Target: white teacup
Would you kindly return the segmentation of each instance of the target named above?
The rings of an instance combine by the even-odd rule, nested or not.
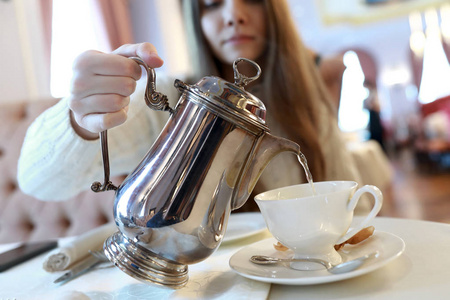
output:
[[[255,200],[259,207],[269,230],[276,239],[294,252],[294,258],[319,258],[334,264],[342,263],[342,258],[333,246],[342,243],[350,238],[366,226],[377,215],[381,208],[383,199],[381,191],[375,186],[367,185],[357,189],[357,183],[352,181],[326,181],[314,183],[316,194],[314,196],[310,184],[295,185],[267,191],[256,196]],[[355,224],[351,227],[355,208],[360,198],[365,192],[374,195],[375,203],[369,214],[359,224]],[[319,264],[291,263],[292,268],[303,270],[321,269]]]

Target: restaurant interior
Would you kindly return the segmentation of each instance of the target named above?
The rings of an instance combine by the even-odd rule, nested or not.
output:
[[[450,86],[447,82],[450,72],[448,60],[450,52],[450,4],[446,1],[366,1],[347,0],[345,5],[337,5],[335,1],[288,1],[304,43],[325,61],[330,60],[344,65],[345,70],[332,78],[338,78],[339,124],[349,143],[349,149],[357,155],[365,151],[381,151],[366,148],[370,135],[368,128],[369,113],[363,102],[369,95],[363,81],[373,81],[377,93],[382,127],[383,151],[389,165],[378,169],[373,166],[361,166],[369,172],[382,174],[373,180],[373,184],[386,185],[382,215],[446,222],[450,222],[450,187],[447,183],[450,175]],[[85,49],[111,50],[112,46],[104,36],[106,27],[95,17],[95,10],[89,13],[89,1],[0,1],[1,15],[2,35],[0,86],[0,105],[9,105],[16,103],[42,103],[63,97],[69,88],[72,60]],[[178,78],[189,72],[189,63],[178,1],[141,1],[129,1],[130,21],[129,25],[116,24],[116,28],[132,32],[132,42],[152,41],[166,62],[160,71]],[[8,196],[18,183],[2,182]],[[45,17],[52,2],[53,19]],[[3,158],[5,169],[15,165],[11,162],[5,163]],[[81,14],[89,16],[80,21]],[[21,144],[11,147],[16,151]]]
[[[378,216],[392,218],[450,223],[450,2],[446,0],[287,0],[303,42],[320,60],[320,64],[337,70],[331,77],[330,94],[337,105],[338,121],[349,152],[361,171],[364,181],[379,187],[383,191],[384,201]],[[154,44],[165,63],[158,71],[182,80],[191,70],[179,0],[149,0],[111,1],[119,5],[109,7],[108,1],[74,0],[4,0],[0,2],[0,45],[0,220],[0,244],[4,244],[80,235],[114,220],[111,211],[114,199],[110,194],[93,194],[90,190],[64,202],[43,202],[21,192],[17,182],[17,163],[27,128],[39,114],[69,93],[73,59],[82,52],[89,49],[109,52],[123,44],[149,41]],[[376,116],[380,122],[376,130],[370,126]]]

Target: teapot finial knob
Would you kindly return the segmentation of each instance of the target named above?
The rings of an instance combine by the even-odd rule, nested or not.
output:
[[[235,84],[240,87],[242,88],[251,82],[257,79],[258,79],[261,74],[261,69],[259,65],[253,61],[245,58],[237,58],[233,63],[234,76]],[[249,63],[256,68],[256,75],[251,77],[249,77],[239,72],[237,65],[243,61],[245,61]]]

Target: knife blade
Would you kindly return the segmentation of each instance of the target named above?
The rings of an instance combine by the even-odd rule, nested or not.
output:
[[[88,272],[94,268],[94,267],[103,262],[102,260],[91,255],[89,255],[84,259],[82,260],[73,267],[67,272],[65,273],[54,281],[54,284],[59,283],[63,284],[79,276]]]

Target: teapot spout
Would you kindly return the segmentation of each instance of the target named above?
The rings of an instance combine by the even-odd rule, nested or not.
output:
[[[269,133],[265,133],[263,137],[259,141],[254,152],[253,157],[248,163],[236,196],[231,205],[232,210],[240,208],[247,200],[254,188],[263,171],[272,159],[279,154],[283,152],[292,152],[296,155],[301,154],[300,146],[296,143],[284,138],[274,136]]]

